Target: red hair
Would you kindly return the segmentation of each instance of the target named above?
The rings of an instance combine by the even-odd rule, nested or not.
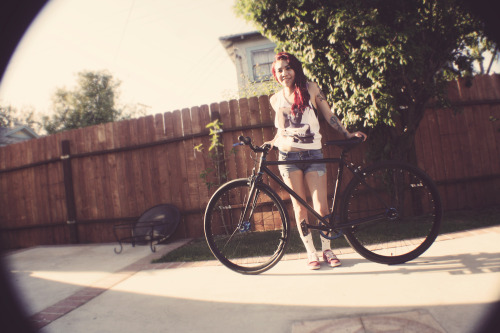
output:
[[[294,92],[294,102],[291,108],[294,114],[296,109],[300,112],[304,112],[305,108],[309,106],[310,96],[307,89],[307,79],[303,71],[302,65],[300,61],[294,56],[286,52],[281,52],[275,55],[275,59],[272,65],[272,73],[275,79],[279,82],[277,76],[276,72],[275,67],[276,62],[280,60],[284,60],[288,62],[289,66],[294,70],[295,74],[295,78],[294,83],[295,87]]]

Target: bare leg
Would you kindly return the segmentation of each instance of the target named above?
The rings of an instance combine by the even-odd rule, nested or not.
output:
[[[329,210],[327,196],[327,178],[326,174],[319,176],[318,172],[314,171],[312,172],[308,172],[305,176],[308,188],[311,194],[313,206],[316,212],[318,212],[321,216],[325,216],[329,214]],[[322,247],[322,252],[331,248],[331,243],[328,239],[321,237]]]
[[[314,208],[320,215],[325,216],[329,213],[327,194],[326,175],[319,176],[317,172],[308,172],[305,177],[312,197]],[[331,240],[321,237],[322,249],[324,261],[328,263],[332,267],[336,267],[342,264],[331,250]]]
[[[307,224],[308,222],[307,209],[300,204],[295,198],[291,197],[292,202],[294,210],[296,221],[300,236],[302,240],[307,251],[308,255],[316,254],[316,250],[314,246],[312,237],[311,233],[305,236],[303,234],[300,225],[301,222],[305,220]],[[297,170],[290,173],[288,177],[283,177],[284,182],[295,192],[303,199],[306,200],[306,188],[304,180],[304,175],[301,170]]]

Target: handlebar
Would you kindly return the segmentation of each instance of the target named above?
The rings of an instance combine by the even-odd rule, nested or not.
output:
[[[340,140],[329,141],[325,142],[325,145],[334,145],[342,148],[344,152],[348,151],[359,144],[363,142],[363,138],[355,137],[350,139]],[[241,135],[238,138],[239,142],[232,145],[234,146],[241,145],[246,145],[250,147],[250,149],[257,153],[262,152],[269,152],[271,147],[269,144],[265,144],[261,147],[253,145],[251,137],[245,137]]]
[[[238,138],[239,142],[234,144],[233,145],[233,146],[242,145],[246,145],[250,147],[250,149],[257,153],[262,152],[267,152],[269,151],[271,147],[269,144],[265,144],[262,146],[261,147],[253,145],[252,143],[252,139],[249,137],[245,137],[241,135]]]

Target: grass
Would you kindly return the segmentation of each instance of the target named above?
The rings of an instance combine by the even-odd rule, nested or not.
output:
[[[449,233],[480,228],[496,225],[500,225],[500,206],[487,209],[446,212],[443,217],[440,234]],[[154,261],[154,263],[171,262],[183,262],[213,260],[215,259],[207,245],[204,238],[194,240]],[[297,230],[293,227],[287,250],[287,253],[297,253],[305,251]],[[350,246],[343,237],[333,241],[334,248],[340,248]],[[316,248],[321,248],[319,236],[317,233],[313,233],[314,240]]]

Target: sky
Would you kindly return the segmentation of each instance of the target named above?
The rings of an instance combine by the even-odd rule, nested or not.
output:
[[[18,108],[34,108],[37,113],[49,113],[52,103],[51,99],[58,88],[75,89],[78,72],[107,70],[115,79],[121,81],[119,98],[120,104],[137,104],[144,105],[148,114],[161,113],[178,109],[227,100],[228,94],[237,92],[236,69],[218,38],[220,37],[257,30],[235,14],[232,8],[235,0],[50,0],[35,19],[19,44],[10,62],[0,85],[0,103]]]

